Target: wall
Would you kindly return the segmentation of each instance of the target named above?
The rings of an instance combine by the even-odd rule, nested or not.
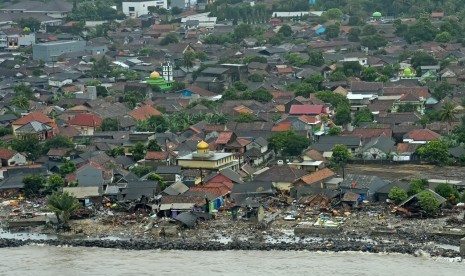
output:
[[[149,13],[148,11],[148,7],[153,6],[154,6],[167,9],[167,0],[155,0],[157,1],[153,1],[131,2],[124,2],[122,3],[122,7],[123,13],[127,16],[134,18],[136,18],[142,15],[145,15]]]
[[[86,42],[81,40],[73,40],[71,41],[53,42],[38,44],[33,45],[33,60],[42,60],[46,62],[57,61],[58,56],[65,53],[84,51],[86,46]]]
[[[24,165],[26,162],[26,157],[19,153],[16,153],[12,158],[8,160],[8,165],[11,166],[20,165]]]

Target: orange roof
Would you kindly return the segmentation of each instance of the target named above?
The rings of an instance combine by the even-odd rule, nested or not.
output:
[[[167,159],[168,155],[168,152],[158,151],[156,152],[147,152],[144,159],[147,160],[162,160]]]
[[[277,68],[277,72],[281,74],[292,73],[294,71],[292,67],[286,67],[284,68]]]
[[[33,121],[37,121],[41,123],[48,124],[54,124],[54,120],[48,117],[44,114],[40,112],[33,112],[28,114],[23,117],[18,119],[11,124],[14,125],[25,125]]]
[[[279,123],[279,124],[272,127],[272,131],[286,131],[291,130],[291,123],[289,122],[283,122]]]
[[[7,160],[14,156],[16,153],[16,151],[4,148],[0,149],[0,159]]]
[[[428,129],[415,129],[405,135],[405,138],[412,139],[416,141],[431,141],[439,139],[441,136],[437,133]]]
[[[308,174],[300,178],[304,183],[309,184],[315,183],[319,181],[321,181],[330,177],[334,176],[335,174],[333,171],[328,168],[325,168],[310,174]]]
[[[303,115],[298,118],[298,119],[305,123],[310,124],[315,124],[320,121],[315,117],[311,117],[306,115]]]
[[[97,127],[101,125],[103,120],[99,117],[93,114],[83,113],[79,113],[81,114],[78,114],[70,120],[68,122],[69,125],[78,126]]]
[[[223,145],[228,143],[233,135],[233,132],[231,131],[225,131],[220,133],[216,141],[214,142],[218,145],[219,144],[223,144]]]
[[[209,183],[202,186],[198,186],[190,188],[191,191],[199,191],[211,194],[217,197],[223,196],[227,194],[231,191],[225,184],[221,183]]]
[[[145,105],[141,107],[140,107],[129,112],[128,111],[128,115],[129,115],[135,119],[140,121],[144,121],[148,119],[152,116],[157,116],[162,115],[162,113],[156,109],[149,105]]]
[[[252,141],[252,140],[245,138],[239,138],[235,140],[242,146],[245,146],[251,143]]]
[[[249,109],[250,108],[243,106],[245,105],[242,105],[235,107],[234,110],[239,113],[247,113],[252,114],[253,112],[253,110]]]

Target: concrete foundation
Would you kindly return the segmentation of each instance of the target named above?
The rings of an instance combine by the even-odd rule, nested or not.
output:
[[[462,238],[460,241],[460,254],[462,258],[465,258],[465,238]]]

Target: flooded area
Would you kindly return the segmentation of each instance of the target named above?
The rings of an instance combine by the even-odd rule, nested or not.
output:
[[[204,275],[244,275],[245,271],[258,275],[370,275],[439,275],[456,276],[463,275],[465,264],[455,259],[439,258],[432,258],[426,255],[420,257],[398,254],[373,254],[356,252],[336,253],[268,251],[226,251],[212,252],[170,251],[156,250],[138,251],[97,248],[67,247],[57,247],[42,245],[32,245],[15,248],[1,248],[2,264],[0,268],[0,275],[99,275],[103,272],[107,275],[140,275],[144,273],[163,275],[191,275],[195,272]]]

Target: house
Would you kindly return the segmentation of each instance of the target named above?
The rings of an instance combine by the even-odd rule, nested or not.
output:
[[[156,0],[152,1],[143,1],[133,2],[135,1],[127,2],[122,2],[122,10],[125,15],[132,18],[137,18],[141,16],[146,15],[150,13],[149,8],[150,7],[152,6],[160,8],[167,9],[168,7],[167,0]]]
[[[383,180],[378,177],[379,176],[374,176],[354,174],[347,174],[342,182],[340,183],[339,187],[343,193],[350,192],[358,194],[363,198],[370,201],[377,200],[377,191],[388,184]]]
[[[169,166],[173,164],[175,164],[175,162],[177,155],[173,152],[169,150],[167,151],[166,151],[147,152],[143,160],[140,161],[146,166],[149,166],[155,169],[159,166]]]
[[[45,62],[57,62],[58,57],[63,54],[75,52],[84,52],[86,48],[86,41],[82,40],[65,40],[61,41],[55,41],[43,43],[35,44],[33,46],[33,60],[41,60]]]
[[[67,192],[72,195],[77,199],[81,201],[81,200],[85,202],[91,201],[96,204],[101,203],[102,189],[101,187],[94,186],[90,187],[64,187],[62,191]]]
[[[168,195],[174,196],[182,194],[188,191],[189,189],[190,188],[183,183],[179,181],[172,184],[163,190],[162,193]]]
[[[127,183],[126,187],[121,189],[119,197],[119,200],[125,201],[129,201],[140,200],[144,203],[147,203],[149,198],[152,198],[159,194],[161,190],[160,184],[156,181],[152,181],[146,180],[144,181],[131,181]],[[145,198],[145,202],[141,200]]]
[[[293,183],[301,177],[307,174],[307,171],[292,168],[288,166],[280,165],[276,165],[262,172],[254,177],[254,181],[270,181],[273,183],[273,187],[278,190],[285,191],[289,191],[292,183]]]
[[[321,130],[322,123],[319,117],[320,116],[313,116],[304,115],[300,116],[295,120],[291,122],[291,124],[292,130],[299,131],[305,130],[310,133],[314,133],[320,130]]]
[[[395,142],[390,138],[384,135],[380,135],[380,136],[372,140],[363,146],[359,153],[363,160],[386,160],[390,159],[390,154],[395,144]]]
[[[351,92],[354,94],[367,94],[382,95],[384,86],[382,82],[370,82],[356,81],[352,81],[350,87],[349,92]]]
[[[50,138],[54,136],[54,132],[53,127],[47,124],[35,121],[32,121],[16,129],[15,133],[17,138],[21,139],[30,135],[34,135],[37,136],[40,141],[42,141]]]
[[[303,176],[296,181],[292,184],[292,188],[297,187],[302,187],[306,185],[319,187],[323,189],[323,188],[327,188],[325,184],[326,181],[334,177],[335,173],[331,170],[328,168],[324,168],[320,170]]]
[[[391,183],[390,183],[381,188],[377,191],[377,195],[378,201],[382,202],[386,202],[389,198],[389,194],[391,190],[395,187],[399,188],[405,191],[406,192],[408,192],[410,184],[411,183],[406,182],[396,181]]]
[[[420,114],[424,114],[426,106],[426,103],[427,99],[422,96],[412,93],[408,93],[400,96],[400,98],[394,101],[393,105],[392,110],[393,113],[398,112],[419,112]]]
[[[403,143],[398,143],[392,153],[392,160],[398,162],[404,161],[408,161],[412,160],[415,153],[417,149],[421,144]]]
[[[25,156],[24,155],[13,150],[2,148],[0,150],[0,167],[4,167],[22,165],[26,164],[27,161]]]
[[[72,182],[77,181],[79,187],[89,187],[93,186],[102,187],[106,183],[111,182],[107,177],[106,173],[106,169],[99,165],[93,162],[90,162],[78,168],[70,177],[67,177],[68,182]]]
[[[257,181],[253,180],[255,181],[250,181],[243,184],[234,185],[230,195],[231,201],[233,201],[236,206],[240,205],[248,198],[252,198],[256,199],[274,195],[274,190],[272,181]]]
[[[74,127],[80,131],[81,135],[88,136],[92,136],[97,128],[101,126],[102,122],[102,120],[99,116],[92,114],[84,113],[80,113],[75,116],[70,120],[66,123],[71,126]]]
[[[328,113],[324,106],[325,105],[292,105],[289,112],[289,116],[300,116],[304,115],[311,116],[316,116],[322,114]]]
[[[273,156],[273,151],[269,151],[268,148],[268,141],[262,137],[258,137],[245,146],[246,149],[242,156],[245,164],[246,163],[252,165],[258,166],[262,164]]]
[[[173,183],[178,182],[182,180],[182,168],[178,166],[158,166],[155,172],[157,174],[162,177],[165,182],[169,185]]]
[[[362,146],[362,142],[360,136],[327,136],[325,135],[320,137],[313,145],[312,143],[312,148],[320,152],[330,152],[335,145],[339,144],[344,145],[353,153],[357,153]],[[325,155],[322,156],[326,157]]]
[[[136,120],[140,121],[144,121],[148,120],[151,116],[158,116],[162,115],[162,113],[156,109],[149,105],[144,105],[140,107],[137,107],[133,110],[129,112],[127,114]]]
[[[231,188],[236,184],[242,184],[243,182],[240,175],[237,173],[229,169],[225,169],[213,174],[207,175],[204,179],[204,184],[213,183],[221,183],[225,184],[229,187]]]
[[[407,143],[418,144],[426,144],[426,143],[431,141],[438,140],[441,136],[435,132],[432,131],[428,129],[414,129],[406,134],[405,136],[404,134],[403,142]]]
[[[51,127],[52,127],[51,136],[53,136],[53,128],[56,126],[54,120],[48,117],[42,113],[40,112],[32,112],[16,120],[12,123],[13,135],[18,136],[16,132],[17,129],[28,124],[32,122],[39,122],[33,124],[35,125],[41,124],[45,124]],[[40,128],[44,126],[40,125]],[[31,127],[34,129],[34,126]]]

